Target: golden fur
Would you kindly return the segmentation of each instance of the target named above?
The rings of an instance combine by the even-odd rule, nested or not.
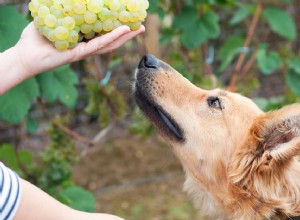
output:
[[[141,93],[156,105],[161,107],[180,127],[184,136],[184,141],[177,141],[164,131],[168,128],[163,127],[157,122],[158,118],[153,116],[140,100],[138,104],[152,122],[170,144],[174,152],[181,162],[186,174],[184,189],[193,199],[195,204],[199,209],[202,219],[247,219],[251,220],[270,219],[286,219],[291,216],[300,216],[300,164],[296,157],[300,151],[300,105],[296,104],[288,106],[276,111],[264,113],[249,99],[238,94],[220,90],[205,90],[198,88],[165,63],[158,61],[159,65],[155,68],[140,68],[137,73],[137,78],[134,90],[136,94]],[[221,108],[214,108],[208,105],[208,97],[216,97],[220,100]]]

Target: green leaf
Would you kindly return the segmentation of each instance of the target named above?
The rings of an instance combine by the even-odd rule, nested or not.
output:
[[[35,133],[39,127],[39,125],[37,121],[37,120],[34,119],[30,117],[27,117],[26,124],[26,130],[30,133]]]
[[[194,32],[191,30],[193,30],[200,17],[198,14],[198,12],[195,7],[190,6],[186,6],[184,7],[183,7],[179,14],[174,17],[173,26],[173,28],[183,30],[187,30],[191,32]]]
[[[288,39],[289,40],[295,40],[297,36],[296,24],[292,17],[285,11],[279,8],[273,8],[266,8],[264,11],[264,16],[267,22],[270,26],[272,30],[273,31],[279,35]]]
[[[58,99],[64,104],[70,108],[74,107],[77,101],[78,93],[75,86],[78,82],[78,77],[76,73],[71,69],[69,65],[64,66],[60,67],[37,76],[37,80],[39,84],[41,90],[42,96],[46,101],[51,103]]]
[[[300,97],[300,74],[295,71],[292,69],[290,69],[288,73],[287,79],[287,83],[293,92],[299,97]]]
[[[181,11],[178,16],[176,16],[173,22],[173,28],[178,29],[181,33],[180,38],[183,44],[187,49],[191,49],[195,48],[208,40],[217,38],[220,34],[219,18],[217,14],[213,12],[208,12],[204,14],[204,15],[200,17],[195,7],[189,6],[185,6]]]
[[[212,12],[208,12],[202,16],[200,20],[200,24],[202,24],[204,29],[204,33],[206,33],[207,38],[212,39],[213,39],[217,38],[220,34],[219,17],[216,13]]]
[[[23,165],[31,164],[32,162],[32,155],[30,152],[23,150],[17,152],[15,148],[11,145],[7,144],[2,144],[4,145],[0,145],[0,161],[1,161],[7,166],[18,173],[18,174],[22,175],[22,171],[19,164],[20,163]],[[17,157],[18,154],[18,159]]]
[[[19,13],[15,7],[11,6],[2,6],[0,9],[0,51],[3,51],[11,47],[16,44],[25,26],[29,23],[27,19],[21,14]]]
[[[271,52],[267,54],[267,53],[266,49],[259,49],[256,55],[256,59],[258,63],[258,65],[263,74],[264,74],[268,75],[273,73],[276,69],[280,68],[283,64],[281,59],[278,53],[276,52]]]
[[[221,64],[219,68],[219,72],[221,72],[225,70],[231,63],[234,59],[240,52],[240,48],[242,48],[244,43],[244,38],[239,36],[231,36],[229,37],[228,37],[222,46],[219,53],[219,59],[221,60]]]
[[[70,207],[80,211],[92,212],[96,212],[95,211],[96,200],[93,194],[80,187],[74,186],[70,187],[69,187],[61,191],[60,196],[63,196],[68,202],[68,204]]]
[[[197,47],[208,40],[207,36],[204,34],[203,33],[203,27],[201,27],[197,25],[199,27],[195,28],[195,30],[194,32],[188,31],[189,30],[183,32],[181,36],[182,45],[188,49],[192,49]]]
[[[9,91],[0,97],[0,120],[3,120],[12,123],[20,123],[25,116],[28,112],[31,106],[31,102],[39,95],[39,91],[38,86],[35,79],[29,79]]]
[[[195,7],[191,6],[187,6],[183,7],[179,14],[174,18],[173,25],[173,29],[178,29],[180,32],[180,38],[183,45],[184,46],[189,49],[192,49],[198,46],[207,40],[207,36],[204,32],[204,27],[200,27],[200,17],[198,14],[198,12]]]
[[[150,2],[148,12],[151,13],[157,13],[162,19],[166,14],[165,10],[161,7],[161,0],[149,0],[149,4]]]
[[[239,23],[246,19],[253,11],[254,7],[253,5],[241,4],[239,8],[240,9],[236,11],[234,15],[229,22],[232,25],[238,24]]]
[[[296,73],[300,74],[300,57],[298,56],[299,57],[294,57],[290,59],[289,58],[288,64],[290,69],[294,70]]]

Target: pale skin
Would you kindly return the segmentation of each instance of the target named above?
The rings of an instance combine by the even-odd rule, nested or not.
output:
[[[45,39],[37,31],[31,22],[24,30],[17,44],[13,47],[0,54],[0,96],[12,88],[25,80],[35,76],[35,75],[62,65],[78,61],[92,55],[108,53],[121,46],[131,39],[145,31],[144,25],[138,31],[132,31],[126,26],[122,26],[109,33],[94,39],[88,42],[79,43],[76,48],[62,52],[58,51]],[[20,179],[22,190],[21,201],[15,216],[13,220],[122,220],[121,218],[108,214],[92,213],[88,213],[77,211],[66,206],[56,200],[41,190],[25,180]]]
[[[57,50],[44,38],[37,31],[31,22],[24,30],[18,43],[13,47],[0,54],[0,72],[1,76],[0,85],[0,95],[4,94],[7,91],[23,81],[40,73],[62,65],[78,61],[92,55],[108,53],[121,46],[125,43],[139,34],[144,32],[145,28],[142,26],[138,31],[130,31],[129,27],[125,26],[122,26],[109,33],[94,39],[86,43],[84,42],[79,43],[74,49],[61,52]]]

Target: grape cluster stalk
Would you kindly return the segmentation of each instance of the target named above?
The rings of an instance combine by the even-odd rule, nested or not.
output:
[[[41,34],[51,41],[58,50],[65,50],[74,48],[78,42],[89,40],[106,33],[110,32],[120,26],[125,25],[129,26],[131,30],[135,30],[139,29],[146,17],[149,4],[148,0],[32,0],[29,4],[29,9],[34,20],[34,24]]]

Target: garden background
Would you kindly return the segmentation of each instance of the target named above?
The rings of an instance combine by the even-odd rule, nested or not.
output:
[[[190,201],[182,191],[184,176],[181,166],[165,143],[156,133],[137,108],[132,98],[131,88],[133,72],[143,54],[152,53],[170,64],[196,85],[208,89],[220,87],[251,97],[264,110],[271,110],[300,100],[300,39],[300,0],[260,0],[256,1],[244,0],[237,1],[231,0],[150,0],[149,14],[145,24],[147,30],[145,34],[133,40],[111,54],[95,56],[79,62],[52,70],[25,82],[0,97],[0,159],[19,173],[19,175],[35,184],[61,201],[75,208],[88,211],[108,212],[132,220],[173,220],[196,219],[197,213]],[[30,22],[31,18],[27,8],[30,1],[0,0],[0,53],[16,43],[24,27]]]

